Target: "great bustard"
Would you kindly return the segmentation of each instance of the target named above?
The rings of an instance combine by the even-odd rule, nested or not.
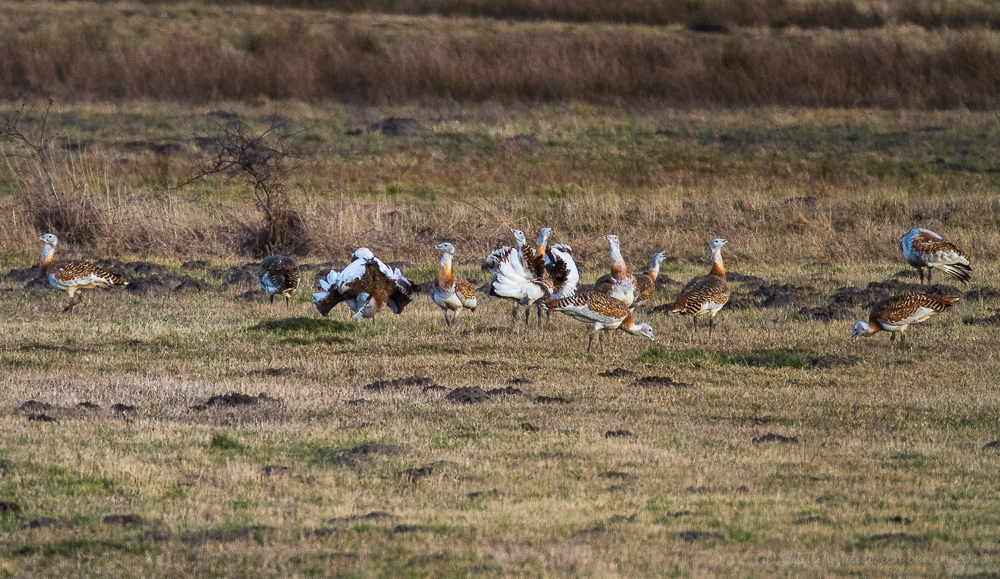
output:
[[[447,327],[451,325],[459,312],[463,309],[468,309],[474,312],[477,305],[476,295],[472,284],[464,280],[456,280],[452,273],[452,264],[455,253],[455,248],[453,244],[445,242],[436,246],[443,252],[437,275],[433,284],[432,299],[443,311]],[[448,316],[449,311],[454,312],[450,321]]]
[[[514,300],[517,304],[527,306],[542,299],[557,299],[570,296],[575,293],[579,275],[575,262],[570,254],[564,252],[554,246],[551,250],[552,263],[545,275],[540,277],[533,273],[521,257],[520,252],[515,248],[503,248],[490,255],[495,264],[490,266],[496,269],[491,284],[491,294],[496,296]],[[516,309],[512,315],[516,317]],[[558,286],[554,280],[559,280]]]
[[[617,235],[606,236],[609,243],[611,262],[611,271],[597,280],[594,287],[594,291],[605,294],[615,299],[625,302],[628,307],[632,308],[636,299],[637,279],[630,271],[622,256],[620,248],[620,241]]]
[[[291,294],[296,291],[300,280],[300,273],[299,266],[293,258],[282,255],[264,257],[258,272],[258,276],[262,290],[270,296],[270,303],[273,303],[276,294],[284,295],[286,302],[286,306],[290,305]]]
[[[880,331],[887,331],[891,333],[890,341],[894,341],[897,331],[900,335],[901,346],[905,345],[905,331],[910,324],[919,323],[925,321],[934,314],[946,311],[960,298],[955,296],[941,295],[905,294],[884,300],[871,308],[868,322],[860,320],[855,323],[852,330],[852,338],[869,337]]]
[[[665,253],[661,252],[653,255],[649,269],[645,272],[634,277],[636,287],[635,294],[635,299],[631,307],[634,308],[648,302],[655,294],[655,281],[658,276],[660,267],[665,257]],[[607,293],[611,291],[614,282],[611,274],[606,274],[596,280],[594,286],[596,291],[603,293]]]
[[[697,327],[697,318],[704,315],[709,315],[709,333],[711,334],[714,323],[714,317],[727,303],[730,295],[721,253],[722,246],[727,243],[727,239],[715,238],[709,244],[709,252],[713,261],[712,269],[708,275],[697,277],[688,282],[682,289],[676,300],[671,312],[692,317],[694,326]]]
[[[511,230],[516,242],[516,247],[503,247],[492,251],[486,262],[492,273],[489,295],[512,300],[516,303],[511,311],[512,321],[516,324],[518,310],[520,306],[526,306],[525,321],[526,326],[530,318],[530,306],[538,300],[556,291],[554,284],[546,271],[545,262],[545,247],[551,230],[545,227],[540,234],[537,247],[528,244],[523,231],[516,229]],[[505,268],[506,273],[501,275],[501,268]],[[542,253],[537,253],[540,246]]]
[[[54,254],[58,241],[57,236],[51,233],[46,233],[39,238],[44,244],[40,262],[40,272],[53,288],[68,292],[70,299],[70,304],[64,308],[63,312],[71,312],[76,302],[75,298],[76,292],[83,289],[103,287],[114,285],[128,285],[120,276],[109,272],[92,263],[77,260],[67,261],[54,261]]]
[[[547,309],[561,312],[579,321],[593,325],[588,344],[587,353],[591,350],[595,335],[599,336],[600,353],[604,353],[603,338],[603,332],[620,328],[631,334],[647,337],[650,341],[654,339],[652,327],[648,323],[634,324],[629,306],[623,301],[610,297],[603,293],[591,292],[558,299],[547,299],[542,302]]]
[[[936,267],[941,269],[950,276],[964,283],[969,282],[971,275],[971,270],[969,258],[953,244],[932,231],[921,228],[915,228],[901,237],[900,246],[906,260],[910,265],[918,269],[921,283],[924,283],[924,268],[927,268],[927,283],[931,282],[932,269]]]
[[[356,259],[341,272],[331,270],[326,279],[320,279],[321,292],[314,293],[314,304],[320,314],[326,316],[334,306],[345,301],[354,313],[354,319],[371,318],[386,304],[397,315],[411,302],[415,289],[399,270],[391,268],[379,259],[367,248],[360,248],[353,255]]]

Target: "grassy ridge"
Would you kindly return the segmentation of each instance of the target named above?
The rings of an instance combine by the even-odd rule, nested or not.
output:
[[[1000,74],[1000,36],[983,28],[927,30],[911,26],[891,26],[855,31],[746,28],[727,34],[699,34],[682,28],[545,22],[527,23],[449,18],[302,11],[289,9],[203,6],[183,7],[143,6],[127,9],[91,4],[15,5],[0,23],[0,48],[6,56],[0,64],[0,98],[55,97],[61,100],[116,99],[179,99],[188,101],[290,99],[318,102],[391,103],[448,99],[460,101],[649,101],[668,106],[772,106],[996,109],[1000,103],[996,88]]]

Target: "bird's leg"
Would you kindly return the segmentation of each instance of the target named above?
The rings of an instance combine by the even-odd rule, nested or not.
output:
[[[932,273],[932,269],[931,267],[927,267],[927,282],[929,286],[931,283]]]
[[[71,298],[69,304],[64,308],[63,313],[71,313],[75,304],[75,294],[70,296]]]
[[[711,337],[713,328],[714,326],[714,316],[709,318],[709,337]]]
[[[516,327],[517,318],[518,306],[516,303],[513,308],[511,313],[512,319],[512,324]]]
[[[273,304],[274,298],[274,294],[270,294],[270,304],[274,305]]]
[[[541,311],[542,313],[542,303],[540,302],[536,302],[536,312],[537,324],[538,328],[541,328],[542,326]]]
[[[289,308],[290,306],[290,296],[286,295],[285,297],[286,303],[286,308]]]
[[[590,353],[592,346],[594,336],[596,332],[591,332],[588,343],[587,353]]]
[[[604,336],[604,332],[602,331],[599,336],[599,340],[600,352],[603,356],[605,354],[605,350],[604,346],[605,340]]]
[[[894,342],[896,337],[896,333],[895,332],[891,332],[893,333],[890,333],[890,342]]]
[[[905,332],[900,332],[901,349],[905,349],[906,348],[905,341]]]
[[[529,318],[531,309],[530,305],[526,306],[525,317],[525,325],[527,326],[529,322]]]
[[[921,267],[917,267],[921,285],[923,285],[924,281],[924,275],[923,268]]]

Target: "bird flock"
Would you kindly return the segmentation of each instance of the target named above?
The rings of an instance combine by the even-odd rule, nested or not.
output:
[[[616,329],[654,341],[653,328],[647,323],[637,323],[633,318],[635,307],[649,303],[655,293],[655,283],[666,254],[654,253],[647,271],[634,275],[623,258],[618,235],[607,235],[611,261],[610,272],[598,278],[591,288],[584,291],[579,287],[580,275],[569,244],[549,244],[552,228],[542,228],[535,244],[529,244],[523,230],[511,229],[515,244],[494,249],[484,262],[491,273],[488,295],[512,302],[511,320],[516,324],[522,307],[526,326],[533,308],[540,327],[542,313],[560,312],[591,327],[587,351],[591,351],[596,336],[600,351],[604,353],[604,334]],[[370,249],[362,247],[353,253],[354,260],[341,271],[331,270],[319,283],[321,291],[313,294],[313,305],[325,317],[338,303],[345,302],[356,320],[373,318],[385,306],[399,315],[419,291],[419,286],[375,256]],[[959,297],[909,293],[885,299],[871,307],[868,320],[858,320],[852,328],[852,338],[869,337],[881,331],[890,332],[892,342],[899,332],[901,345],[905,346],[905,331],[911,324],[923,322],[935,314],[947,311]],[[728,240],[715,237],[707,246],[713,264],[708,274],[696,277],[684,285],[669,312],[691,317],[696,329],[699,317],[707,317],[711,336],[715,317],[727,305],[730,295],[721,250]],[[900,248],[907,263],[918,270],[921,283],[930,283],[934,268],[966,284],[972,274],[969,258],[953,244],[930,230],[916,227],[900,237]],[[117,275],[87,261],[54,261],[58,238],[48,232],[39,238],[44,244],[38,269],[52,287],[67,292],[71,300],[63,312],[72,312],[79,290],[129,283]],[[441,308],[447,326],[451,327],[461,310],[475,311],[478,303],[475,288],[468,281],[456,279],[452,271],[456,247],[447,241],[435,247],[443,253],[429,292],[433,302]],[[276,255],[264,258],[258,272],[261,288],[273,304],[275,295],[284,295],[287,307],[301,280],[299,266],[290,256]]]

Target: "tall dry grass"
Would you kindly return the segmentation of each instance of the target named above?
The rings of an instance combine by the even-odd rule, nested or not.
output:
[[[66,100],[137,99],[179,99],[189,101],[284,99],[357,103],[394,103],[448,99],[459,101],[649,101],[668,106],[758,106],[857,107],[990,110],[1000,106],[1000,35],[983,28],[927,30],[911,26],[890,26],[860,31],[741,29],[722,35],[699,34],[674,27],[499,22],[488,20],[421,18],[263,8],[139,8],[127,10],[85,4],[21,6],[0,22],[0,98],[53,97]]]

